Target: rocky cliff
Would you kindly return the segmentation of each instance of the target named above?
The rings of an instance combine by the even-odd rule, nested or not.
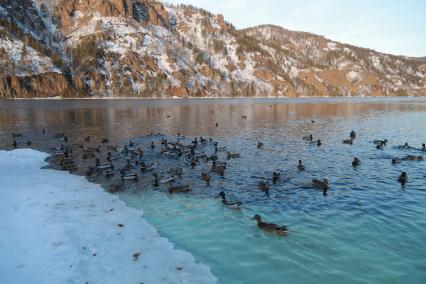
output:
[[[306,96],[426,96],[426,63],[424,59],[389,55],[332,41],[313,34],[290,31],[280,27],[266,25],[237,31],[222,15],[213,15],[207,11],[190,6],[172,6],[149,0],[3,0],[0,5],[0,97],[77,97],[99,96],[180,97],[285,96],[289,97]]]

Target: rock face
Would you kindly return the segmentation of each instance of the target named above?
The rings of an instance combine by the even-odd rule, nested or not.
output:
[[[149,0],[2,0],[0,6],[0,98],[25,97],[48,97],[125,96],[152,97],[285,96],[289,97],[306,96],[384,96],[403,95],[424,96],[426,92],[426,62],[424,58],[411,58],[385,54],[332,41],[313,34],[289,31],[280,27],[265,25],[239,31],[225,21],[223,15],[213,15],[207,11],[190,6],[172,6]]]

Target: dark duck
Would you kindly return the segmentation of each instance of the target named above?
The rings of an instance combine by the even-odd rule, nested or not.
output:
[[[407,172],[402,172],[398,179],[398,182],[401,183],[402,186],[406,186],[405,185],[408,181],[408,177],[406,173]]]
[[[257,221],[257,226],[261,229],[265,231],[270,233],[274,233],[278,235],[285,236],[288,234],[288,228],[285,226],[280,226],[276,224],[263,222],[260,216],[256,214],[252,219]]]
[[[223,204],[229,207],[237,209],[238,207],[239,209],[242,204],[244,204],[240,201],[229,201],[227,200],[224,192],[222,190],[219,194],[222,200],[222,204]]]

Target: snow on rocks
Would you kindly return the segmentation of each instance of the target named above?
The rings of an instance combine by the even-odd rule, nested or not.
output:
[[[175,249],[167,239],[160,237],[154,228],[142,218],[142,212],[125,206],[116,196],[108,194],[97,185],[89,183],[84,177],[74,176],[68,173],[54,170],[42,169],[48,154],[28,149],[21,149],[12,151],[0,151],[0,215],[0,283],[191,283],[213,283],[217,280],[211,273],[209,267],[198,263],[190,253]]]
[[[346,79],[351,82],[354,83],[355,83],[362,80],[363,78],[363,77],[362,73],[354,71],[351,71],[346,74]]]

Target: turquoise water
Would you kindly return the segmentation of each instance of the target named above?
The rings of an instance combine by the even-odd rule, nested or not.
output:
[[[156,227],[161,235],[170,239],[177,247],[190,251],[198,261],[208,264],[221,283],[426,283],[426,162],[405,161],[395,166],[391,165],[390,158],[426,154],[416,149],[400,149],[396,147],[405,143],[417,148],[426,141],[426,102],[413,100],[358,101],[354,103],[346,101],[285,102],[276,100],[254,102],[214,101],[163,103],[90,102],[83,113],[79,102],[53,110],[49,103],[40,103],[39,107],[20,105],[14,110],[9,108],[0,118],[2,132],[10,131],[13,120],[27,121],[36,117],[22,129],[28,131],[45,123],[51,127],[67,126],[75,135],[102,135],[106,133],[113,139],[119,141],[157,131],[172,135],[179,133],[195,136],[210,135],[222,145],[241,154],[241,158],[230,160],[224,178],[212,175],[213,180],[209,188],[199,178],[199,173],[208,166],[202,165],[193,170],[184,169],[186,178],[190,179],[193,193],[184,195],[169,195],[164,188],[154,191],[149,182],[143,181],[136,187],[119,195],[130,207],[143,208],[147,220]],[[250,218],[259,213],[266,221],[289,226],[289,237],[280,237],[261,232]],[[285,179],[270,187],[270,199],[257,189],[256,182],[263,177],[267,178],[276,169],[285,169]],[[222,189],[230,198],[242,200],[245,204],[240,211],[224,208],[217,196]],[[327,178],[331,184],[327,197],[310,187],[311,178]],[[321,148],[303,142],[302,137],[311,134],[322,141]],[[352,128],[358,133],[354,145],[342,144]],[[377,150],[371,141],[385,138],[390,141],[384,150]],[[409,183],[403,188],[396,180],[401,171],[407,171]],[[306,171],[299,173],[296,169],[298,159],[304,160]],[[355,169],[350,165],[355,155],[362,160],[361,166]],[[256,150],[257,140],[265,143],[264,150]],[[248,119],[240,119],[244,113]],[[213,126],[217,120],[220,127]]]

